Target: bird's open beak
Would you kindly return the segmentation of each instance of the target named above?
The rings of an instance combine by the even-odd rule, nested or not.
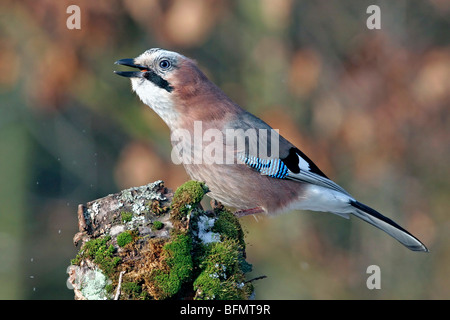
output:
[[[117,61],[116,60],[115,64],[128,66],[131,67],[139,69],[141,71],[114,71],[114,73],[118,74],[118,75],[130,78],[135,77],[142,77],[144,72],[148,71],[148,67],[147,67],[140,65],[134,63],[134,59],[122,59]]]

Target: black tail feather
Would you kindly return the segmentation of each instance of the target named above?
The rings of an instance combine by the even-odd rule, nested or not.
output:
[[[416,251],[421,251],[428,252],[428,250],[424,244],[410,233],[406,230],[390,219],[384,216],[375,210],[355,200],[351,200],[350,205],[355,209],[352,214],[360,218],[378,228],[384,231],[396,239],[411,250]]]

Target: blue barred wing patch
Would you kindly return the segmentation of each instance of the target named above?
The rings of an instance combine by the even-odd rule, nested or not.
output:
[[[269,177],[281,179],[286,179],[320,186],[340,192],[351,197],[349,193],[341,187],[326,177],[313,162],[297,149],[292,148],[287,158],[279,159],[263,159],[241,153],[237,154],[238,159],[250,167],[261,173],[263,175],[268,175]]]
[[[262,174],[267,175],[274,178],[283,179],[287,177],[289,173],[288,167],[279,159],[262,159],[252,156],[240,155],[241,160],[247,165],[253,168]]]

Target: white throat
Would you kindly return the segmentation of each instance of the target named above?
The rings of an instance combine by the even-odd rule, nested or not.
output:
[[[132,88],[136,93],[144,104],[148,105],[151,108],[162,118],[172,131],[178,119],[178,115],[174,107],[171,95],[172,94],[154,84],[150,81],[145,80],[141,78],[131,78]]]

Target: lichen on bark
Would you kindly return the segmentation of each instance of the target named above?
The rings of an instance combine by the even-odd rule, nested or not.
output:
[[[68,269],[69,277],[68,283],[74,288],[76,299],[112,299],[115,295],[121,279],[120,299],[248,299],[254,290],[250,281],[246,281],[245,274],[251,270],[251,266],[246,260],[244,234],[237,218],[229,210],[218,204],[212,210],[206,211],[202,208],[200,202],[208,191],[207,185],[196,181],[188,181],[173,192],[165,186],[161,180],[144,186],[125,190],[118,193],[78,206],[79,230],[73,241],[81,247]]]

